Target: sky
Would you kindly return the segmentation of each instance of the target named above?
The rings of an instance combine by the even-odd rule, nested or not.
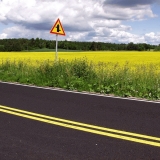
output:
[[[154,44],[156,45],[160,44],[160,0],[60,0],[12,0],[0,0],[0,39],[11,38],[40,38],[50,40],[55,40],[56,36],[54,34],[50,34],[50,30],[58,18],[59,18],[63,26],[66,36],[58,36],[58,40],[81,41],[88,41],[118,43],[130,43],[128,42]]]

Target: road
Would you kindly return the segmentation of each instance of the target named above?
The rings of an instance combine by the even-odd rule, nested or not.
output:
[[[33,160],[81,160],[129,160],[141,159],[148,160],[160,160],[160,103],[134,100],[102,96],[69,92],[59,90],[38,88],[31,86],[26,86],[4,83],[0,82],[0,160]]]

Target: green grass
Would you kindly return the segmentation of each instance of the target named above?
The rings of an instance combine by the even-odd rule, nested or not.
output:
[[[23,52],[55,52],[55,49],[41,48],[43,49],[38,49],[28,50],[20,51]],[[80,50],[72,50],[60,49],[59,47],[58,52],[80,52]]]
[[[148,65],[144,64],[138,65],[132,70],[129,67],[127,62],[124,66],[118,64],[108,63],[99,62],[96,66],[93,62],[88,61],[85,57],[81,59],[75,59],[71,61],[61,60],[52,64],[48,61],[44,61],[39,67],[35,67],[27,65],[22,60],[17,63],[8,61],[3,61],[0,67],[0,81],[6,81],[17,82],[25,84],[31,84],[39,86],[43,86],[56,87],[63,88],[69,90],[85,91],[101,93],[106,94],[111,94],[116,96],[127,97],[135,97],[148,99],[153,100],[160,100],[160,71],[157,71],[157,66],[153,64]]]

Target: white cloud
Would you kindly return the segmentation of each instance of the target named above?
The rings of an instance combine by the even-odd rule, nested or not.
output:
[[[146,33],[145,36],[146,41],[150,43],[156,44],[160,44],[160,32],[156,33],[152,32],[148,33]]]
[[[147,17],[152,18],[157,16],[152,12],[150,5],[137,6],[135,7],[129,8],[131,7],[122,8],[118,6],[107,5],[107,3],[104,7],[104,11],[106,12],[105,17],[110,19],[121,20],[142,20],[146,18]]]
[[[1,35],[0,33],[0,39],[4,39],[7,38],[7,34],[6,33],[2,33]]]
[[[27,37],[28,33],[29,35],[30,30],[27,30],[25,27],[21,26],[16,26],[12,27],[9,28],[5,29],[4,28],[4,33],[6,33],[7,37],[9,36],[11,38],[15,38],[15,37],[19,38],[23,37]]]
[[[99,20],[100,17],[102,22],[104,20],[112,19],[112,24],[114,19],[118,20],[117,22],[120,20],[124,19],[128,20],[135,19],[141,19],[147,16],[148,17],[154,17],[155,15],[153,14],[151,9],[149,5],[139,6],[131,8],[126,8],[114,7],[110,5],[103,5],[103,1],[101,0],[96,0],[98,1],[92,0],[88,1],[84,0],[78,1],[78,2],[74,0],[63,0],[63,3],[61,3],[57,0],[52,1],[44,0],[44,2],[36,0],[16,0],[12,1],[8,0],[4,0],[3,4],[1,1],[2,8],[0,11],[0,19],[3,19],[3,22],[9,22],[18,23],[27,27],[29,27],[29,25],[42,23],[46,23],[46,25],[50,25],[55,21],[57,17],[61,17],[64,23],[64,25],[67,24],[73,25],[72,22],[78,23],[84,22],[88,23],[88,21]]]
[[[122,8],[127,7],[133,8],[132,7],[145,5],[157,3],[160,1],[158,0],[133,0],[135,1],[127,0],[104,0],[104,4],[109,4],[115,6],[124,7]]]
[[[151,0],[144,4],[137,5],[138,1],[136,1],[136,6],[134,2],[133,7],[125,6],[113,5],[113,3],[109,3],[109,1],[103,0],[89,0],[91,1],[81,0],[76,1],[74,0],[64,0],[61,2],[58,0],[13,0],[15,1],[7,0],[3,0],[3,2],[0,2],[0,23],[13,23],[14,27],[6,28],[1,35],[1,37],[5,36],[9,38],[20,38],[28,37],[26,38],[38,37],[46,39],[52,39],[53,35],[49,35],[49,31],[54,23],[58,17],[60,18],[65,30],[66,34],[65,39],[71,40],[90,41],[102,41],[119,42],[123,42],[127,43],[131,41],[137,42],[147,42],[150,36],[146,35],[140,36],[129,33],[132,29],[132,27],[128,25],[123,25],[123,20],[142,20],[147,18],[152,18],[156,16],[152,11],[149,2],[151,3]],[[64,37],[60,37],[60,39],[64,39]]]

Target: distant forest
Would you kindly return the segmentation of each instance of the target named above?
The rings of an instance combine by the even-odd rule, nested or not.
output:
[[[127,44],[122,43],[120,44],[104,42],[88,42],[70,41],[65,40],[63,41],[58,41],[58,48],[62,49],[71,50],[91,51],[114,51],[119,51],[123,50],[130,51],[145,51],[156,50],[160,50],[160,46],[143,43],[133,44],[135,43],[131,42]],[[6,52],[11,51],[27,51],[37,49],[41,49],[46,48],[51,49],[55,49],[56,43],[56,41],[48,40],[46,40],[38,38],[34,39],[35,38],[29,39],[21,38],[19,39],[0,39],[0,51]]]

